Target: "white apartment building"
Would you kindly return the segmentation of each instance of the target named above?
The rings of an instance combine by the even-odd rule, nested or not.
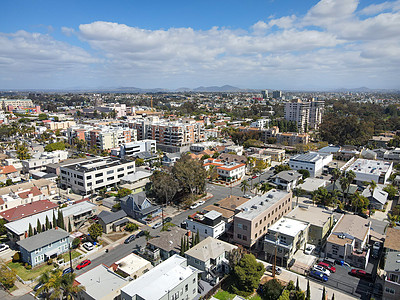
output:
[[[49,122],[45,122],[44,125],[47,129],[52,130],[65,130],[69,128],[69,127],[76,126],[76,122],[74,121],[67,121],[57,122],[51,121]]]
[[[255,121],[250,124],[250,127],[262,129],[268,128],[269,127],[269,123],[270,119],[259,119]]]
[[[227,162],[225,163],[221,161],[223,160],[210,158],[206,160],[205,159],[204,166],[205,167],[207,171],[211,166],[215,166],[217,168],[217,172],[220,177],[227,181],[239,180],[245,175],[246,165],[243,163],[231,162]]]
[[[59,163],[59,162],[67,159],[68,157],[68,151],[60,150],[56,150],[58,151],[48,152],[35,153],[31,159],[21,161],[22,165],[22,172],[24,173],[28,173],[31,171],[45,171],[46,169],[46,165],[53,163]]]
[[[288,165],[289,165],[291,169],[296,170],[308,170],[310,174],[310,177],[314,177],[321,174],[324,166],[328,165],[333,159],[333,155],[328,153],[309,152],[304,154],[299,154],[290,158]]]
[[[121,300],[140,300],[144,299],[175,300],[181,299],[190,300],[194,299],[198,294],[198,274],[199,270],[187,264],[187,259],[178,255],[174,255],[127,285],[121,289]]]
[[[222,214],[213,210],[205,214],[196,214],[194,218],[187,219],[186,221],[187,225],[187,229],[192,231],[195,235],[198,231],[200,236],[204,238],[209,237],[217,238],[222,235],[225,231],[225,223],[222,219]]]
[[[197,152],[201,152],[206,150],[217,146],[221,146],[222,144],[223,143],[209,141],[207,142],[195,143],[191,145],[190,146],[190,151]]]
[[[111,187],[120,182],[122,177],[126,176],[135,172],[135,162],[111,157],[103,158],[98,157],[97,159],[60,167],[61,175],[61,186],[65,188],[70,188],[75,192],[85,195],[103,188],[106,187]]]
[[[363,159],[359,158],[352,164],[347,168],[346,172],[352,170],[356,175],[355,180],[359,182],[371,182],[373,179],[376,183],[383,184],[387,184],[390,175],[391,175],[393,167],[393,163],[384,161]]]
[[[126,143],[120,146],[120,157],[123,158],[126,156],[131,156],[135,155],[139,153],[147,152],[154,153],[156,152],[156,141],[154,140],[140,140],[142,141],[137,141],[129,143]]]
[[[297,123],[298,131],[302,133],[306,132],[311,129],[317,129],[322,121],[322,115],[324,111],[324,102],[312,99],[311,101],[303,101],[299,99],[295,99],[290,102],[287,102],[285,106],[285,119],[288,121],[293,121]]]

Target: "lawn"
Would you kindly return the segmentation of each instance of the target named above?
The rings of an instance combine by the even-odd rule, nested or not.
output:
[[[7,263],[8,267],[15,271],[18,276],[25,281],[29,281],[30,280],[35,279],[41,275],[43,273],[54,268],[54,266],[52,265],[43,264],[43,265],[30,269],[32,270],[27,270],[22,263],[15,263],[11,261],[11,262]]]
[[[231,300],[236,296],[233,294],[228,293],[230,292],[224,291],[220,289],[213,297],[214,297],[220,300]]]
[[[72,250],[71,253],[72,261],[75,258],[81,256],[79,255],[83,255],[81,253],[75,250]],[[61,256],[64,261],[64,262],[68,262],[70,259],[69,252],[65,253]]]

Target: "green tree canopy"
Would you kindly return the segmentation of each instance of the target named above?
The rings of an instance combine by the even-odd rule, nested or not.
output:
[[[95,240],[99,239],[97,238],[101,236],[102,236],[103,230],[102,226],[100,224],[94,223],[88,229],[88,231],[91,237]]]
[[[290,167],[289,165],[281,164],[282,165],[277,165],[274,170],[274,174],[277,174],[283,171],[287,171],[292,169]]]
[[[179,186],[178,182],[174,176],[170,173],[166,171],[155,171],[150,178],[150,180],[152,183],[151,188],[155,196],[159,203],[164,203],[168,204],[174,197],[179,190]]]
[[[204,192],[207,174],[201,162],[197,160],[191,158],[188,154],[184,154],[174,165],[172,169],[172,173],[178,181],[179,185],[183,191],[188,193],[195,194],[193,193],[199,194]]]
[[[58,142],[54,143],[51,143],[45,146],[44,150],[48,152],[50,152],[58,150],[65,150],[66,146],[64,142]]]
[[[254,290],[258,287],[260,279],[263,274],[265,269],[262,263],[256,261],[256,258],[251,254],[245,254],[234,268],[233,273],[234,279],[234,284],[232,288],[235,293],[245,296],[247,296],[254,292]]]

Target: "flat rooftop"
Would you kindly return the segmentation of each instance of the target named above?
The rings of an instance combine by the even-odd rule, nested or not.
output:
[[[237,207],[237,210],[241,211],[235,216],[243,219],[251,220],[258,216],[258,215],[272,206],[283,198],[291,194],[284,191],[273,189],[263,195],[259,195],[252,198],[248,201]]]
[[[129,282],[129,281],[120,276],[113,272],[103,265],[100,265],[94,268],[75,278],[75,281],[79,283],[85,287],[85,292],[94,299],[112,299],[119,295],[119,290]]]
[[[289,236],[294,237],[300,232],[303,231],[309,226],[307,222],[305,222],[289,218],[284,217],[278,220],[278,221],[268,228],[269,231],[278,232],[281,234]]]
[[[115,166],[121,165],[125,163],[132,162],[126,160],[112,157],[109,157],[105,158],[99,158],[85,162],[69,165],[64,167],[64,168],[81,172],[89,172],[102,169],[109,168]]]
[[[116,262],[114,263],[118,266],[118,270],[119,269],[126,273],[130,275],[147,266],[149,266],[149,269],[153,268],[152,267],[151,263],[145,259],[133,253],[132,253],[127,256],[123,258]]]
[[[187,265],[186,259],[178,255],[174,255],[137,279],[131,282],[120,290],[131,296],[138,295],[141,299],[152,300],[156,300],[160,299],[170,291],[198,271],[196,268]]]
[[[323,157],[329,155],[329,153],[325,153],[309,152],[310,153],[300,154],[295,156],[289,159],[291,160],[289,161],[311,162],[315,162],[321,159],[323,159]]]
[[[334,243],[338,244],[343,245],[356,238],[359,240],[363,241],[365,237],[370,231],[370,221],[367,220],[359,216],[355,215],[349,215],[345,214],[341,218],[333,229],[331,234],[328,238],[328,241]]]
[[[318,207],[302,205],[300,205],[292,210],[286,217],[297,220],[304,221],[316,226],[322,227],[332,216],[333,215],[331,211]]]
[[[372,160],[362,159],[358,158],[353,164],[348,167],[346,171],[350,171],[351,170],[357,173],[371,174],[378,175],[388,172],[392,165],[392,163],[390,162]]]

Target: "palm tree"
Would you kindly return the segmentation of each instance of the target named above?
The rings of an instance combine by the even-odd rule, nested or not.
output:
[[[245,194],[249,187],[249,185],[247,181],[245,180],[243,180],[240,185],[241,189],[242,192],[243,190],[243,194]]]
[[[346,192],[348,188],[350,185],[349,180],[346,176],[342,176],[340,179],[340,184],[342,191],[344,195],[345,203],[347,200],[347,192]]]
[[[377,185],[375,181],[373,179],[369,184],[369,188],[371,195],[373,195],[375,188],[376,190]]]
[[[254,184],[255,194],[258,194],[259,190],[260,192],[261,187],[261,183],[259,182]]]
[[[260,188],[261,193],[264,194],[268,192],[268,191],[272,189],[272,187],[266,182],[262,184]]]
[[[38,289],[35,294],[36,296],[44,292],[45,292],[45,295],[46,299],[59,299],[62,295],[63,294],[62,289],[62,279],[63,281],[62,271],[59,269],[54,269],[49,272],[49,271],[42,274],[39,279],[39,282],[43,284],[43,286]],[[49,294],[50,290],[52,292]]]
[[[350,186],[353,181],[356,177],[356,174],[351,170],[347,172],[346,171],[346,176],[348,179],[348,184],[346,193],[346,197],[348,195]]]
[[[302,196],[306,194],[306,191],[303,189],[299,187],[298,187],[294,189],[294,193],[297,198],[296,203],[296,207],[298,204],[298,199],[301,195]]]
[[[74,285],[76,274],[72,273],[68,273],[63,276],[62,279],[63,299],[64,298],[68,300],[70,299],[74,299],[73,296],[74,295],[80,292],[85,290],[85,287],[81,285]]]
[[[332,179],[334,184],[333,186],[333,190],[335,190],[335,186],[337,181],[341,176],[341,173],[339,169],[336,168],[332,170]]]

